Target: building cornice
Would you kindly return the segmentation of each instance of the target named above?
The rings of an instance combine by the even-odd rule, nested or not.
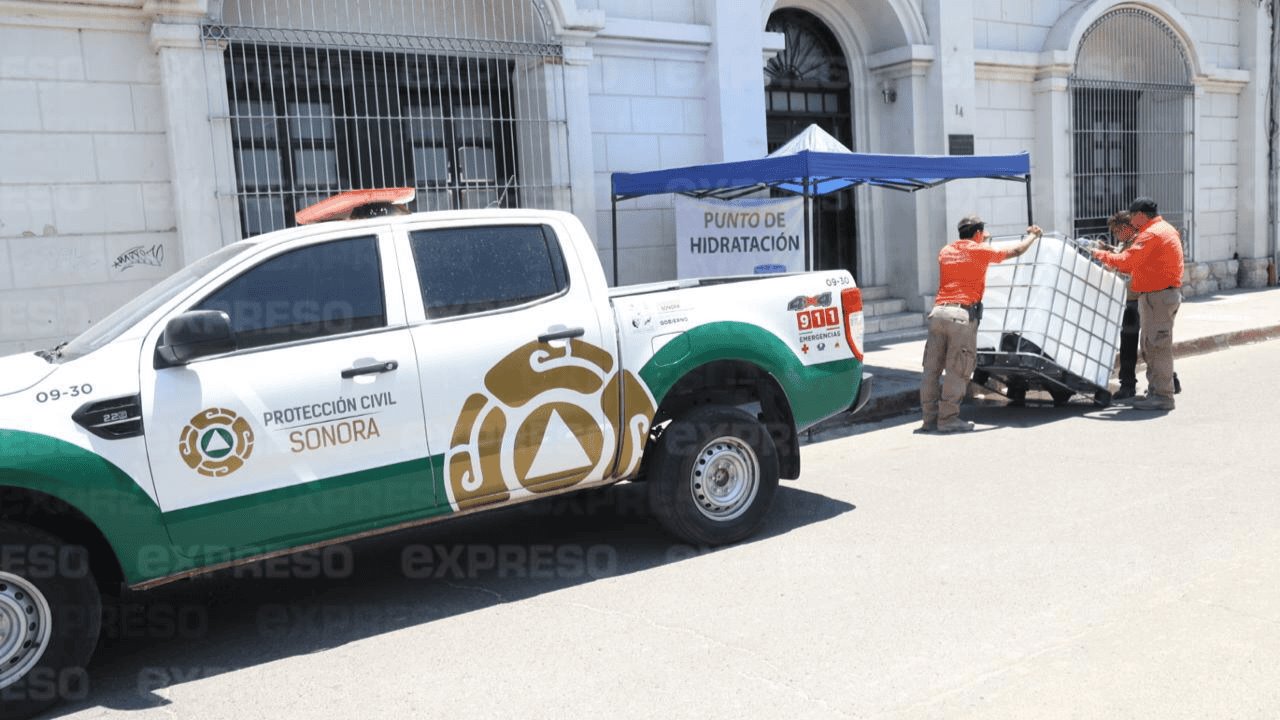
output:
[[[127,31],[144,31],[146,24],[151,18],[142,8],[143,0],[83,0],[79,2],[49,2],[41,0],[0,0],[0,15],[6,25],[16,26]]]
[[[1041,57],[1039,53],[993,50],[975,50],[974,57],[975,79],[1017,82],[1030,82],[1035,79],[1040,66]]]
[[[1210,92],[1240,94],[1251,80],[1251,74],[1248,70],[1219,68],[1215,66],[1206,66],[1204,74],[1196,78],[1195,83],[1198,89]]]
[[[657,54],[667,59],[684,60],[699,60],[704,59],[712,43],[712,30],[708,25],[663,22],[617,18],[609,18],[604,27],[587,43],[597,55],[641,57],[651,59]]]
[[[192,23],[174,23],[156,22],[151,25],[150,40],[152,48],[157,51],[163,48],[201,49],[202,45],[201,33],[199,26]]]
[[[866,59],[866,66],[871,72],[882,73],[891,72],[905,67],[910,70],[909,74],[914,74],[916,69],[922,67],[927,69],[936,59],[936,51],[932,45],[906,45],[870,55]]]

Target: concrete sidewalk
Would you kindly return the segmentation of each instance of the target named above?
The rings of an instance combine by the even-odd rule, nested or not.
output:
[[[1185,300],[1178,314],[1174,330],[1175,358],[1215,351],[1238,345],[1280,337],[1280,287],[1249,290],[1232,290]],[[865,350],[866,372],[874,376],[871,399],[861,412],[854,416],[837,416],[816,427],[814,431],[858,423],[874,421],[910,412],[918,412],[921,371],[925,334],[921,332],[897,337],[869,338]],[[1144,368],[1140,361],[1138,372],[1140,392],[1145,386]],[[1117,385],[1113,373],[1112,390]]]

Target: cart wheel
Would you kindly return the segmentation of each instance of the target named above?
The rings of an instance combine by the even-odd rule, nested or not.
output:
[[[1107,407],[1111,404],[1112,394],[1106,390],[1100,390],[1094,393],[1093,400],[1094,404],[1099,407]]]
[[[1056,406],[1062,406],[1067,405],[1075,393],[1068,389],[1050,389],[1049,392],[1053,400],[1053,404]]]
[[[1027,387],[1023,386],[1008,386],[1006,390],[1006,395],[1010,405],[1019,406],[1025,405]]]

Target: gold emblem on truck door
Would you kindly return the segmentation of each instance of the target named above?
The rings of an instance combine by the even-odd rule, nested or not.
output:
[[[653,398],[642,382],[627,370],[614,371],[615,359],[605,349],[574,339],[562,346],[532,341],[507,355],[485,374],[484,391],[471,394],[464,403],[453,432],[444,464],[451,503],[459,510],[508,500],[515,489],[536,493],[560,489],[611,473],[616,463],[618,477],[635,473],[655,410]]]
[[[229,409],[221,408],[212,408],[199,412],[181,432],[178,449],[185,464],[200,474],[210,477],[226,476],[238,470],[252,454],[254,442],[254,434],[248,422]]]

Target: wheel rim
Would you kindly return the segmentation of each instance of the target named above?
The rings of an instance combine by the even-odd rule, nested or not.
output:
[[[725,436],[711,441],[700,452],[691,472],[690,487],[695,505],[704,516],[716,521],[728,521],[741,516],[751,505],[759,489],[760,467],[756,454],[750,445],[735,437]]]
[[[43,594],[32,584],[23,578],[6,572],[0,572],[0,689],[20,681],[40,660],[48,646],[52,622],[52,617],[48,603]]]

